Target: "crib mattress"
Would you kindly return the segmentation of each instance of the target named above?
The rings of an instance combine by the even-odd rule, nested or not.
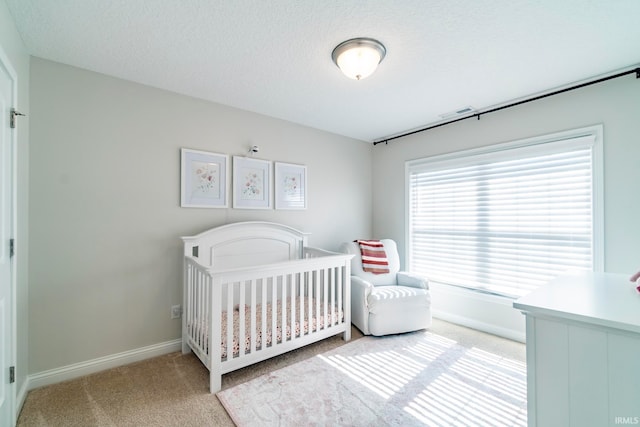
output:
[[[275,335],[276,343],[282,343],[284,331],[284,341],[290,340],[292,336],[297,337],[323,329],[327,326],[342,323],[345,314],[335,306],[332,313],[329,304],[327,314],[324,316],[323,303],[320,304],[320,317],[316,316],[316,300],[311,298],[312,313],[310,317],[308,310],[309,298],[303,299],[304,309],[303,321],[300,325],[300,298],[295,299],[295,320],[291,322],[290,300],[286,300],[286,326],[282,328],[282,316],[283,304],[281,300],[277,300],[276,313],[276,331]],[[244,311],[245,327],[245,335],[243,340],[240,339],[240,307],[236,307],[233,312],[233,330],[232,357],[237,357],[240,352],[240,343],[244,340],[244,353],[251,353],[251,307],[247,305],[241,305]],[[256,309],[256,318],[255,347],[257,351],[263,347],[262,330],[262,304],[257,304]],[[228,355],[227,336],[227,312],[223,311],[221,318],[221,359],[226,360]],[[272,320],[273,310],[272,303],[267,303],[266,314],[266,339],[264,344],[268,347],[272,345],[273,336],[272,331]],[[208,337],[206,322],[203,318],[203,322],[196,322],[188,327],[201,327],[205,337]],[[208,354],[208,343],[205,342],[203,347]]]

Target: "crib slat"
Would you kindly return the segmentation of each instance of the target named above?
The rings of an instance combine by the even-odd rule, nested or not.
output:
[[[191,265],[189,265],[190,272],[187,287],[187,294],[188,308],[184,311],[187,311],[187,317],[186,319],[189,332],[189,338],[193,339],[193,335],[195,328],[196,324],[194,322],[194,306],[193,302],[194,286],[196,279],[195,275],[198,272],[194,272],[194,267]]]
[[[338,307],[337,311],[338,313],[336,322],[342,324],[341,315],[343,312],[343,291],[342,276],[340,273],[340,268],[334,268],[335,273],[335,279],[338,298]]]
[[[335,321],[336,299],[336,289],[333,283],[329,280],[329,286],[331,290],[331,313],[328,320],[326,321],[328,322],[330,327],[332,327],[335,325]],[[327,275],[328,279],[330,277],[329,268],[327,268]]]
[[[227,360],[231,360],[233,357],[233,335],[234,331],[233,318],[234,313],[233,312],[234,288],[234,283],[228,282],[225,285],[227,293],[226,323],[227,322],[226,357]],[[212,344],[217,345],[217,342]]]
[[[200,307],[198,303],[198,294],[200,286],[200,272],[199,270],[195,272],[194,271],[192,292],[193,292],[193,322],[193,330],[191,333],[191,337],[194,341],[196,345],[200,346],[200,340],[198,337],[199,331],[202,327],[202,323],[203,319],[199,317],[200,313]]]
[[[211,310],[212,298],[212,289],[211,276],[204,274],[202,275],[203,283],[203,308],[204,312],[203,315],[206,320],[206,332],[204,327],[202,331],[203,339],[203,348],[207,355],[211,356],[211,348],[209,340],[210,333],[209,332],[212,328],[211,324],[216,324],[217,329],[217,318],[214,323],[211,316],[212,314]]]
[[[256,309],[257,301],[256,292],[257,280],[251,280],[250,284],[251,288],[251,292],[250,319],[250,352],[255,354],[257,336],[256,332],[257,328],[256,320],[257,316]]]
[[[287,340],[287,323],[286,319],[288,314],[288,303],[287,299],[288,291],[288,284],[291,279],[291,275],[287,275],[283,277],[282,285],[281,312],[281,324],[282,344]]]
[[[203,284],[204,278],[202,272],[198,272],[197,289],[198,300],[197,309],[197,313],[199,324],[199,330],[197,336],[197,343],[200,348],[204,348],[204,329],[206,326],[206,318],[203,312],[204,297],[203,292]]]
[[[296,336],[295,326],[296,312],[296,298],[297,294],[296,289],[301,279],[300,275],[302,274],[298,273],[294,275],[295,279],[291,281],[290,297],[290,301],[291,313],[288,324],[290,332],[291,340],[295,340]]]
[[[316,331],[319,331],[321,329],[320,314],[320,294],[321,296],[320,283],[317,282],[319,281],[314,281],[314,289],[313,294],[314,292],[315,306],[315,313],[314,317],[316,320]]]
[[[341,280],[343,284],[343,292],[344,298],[343,302],[344,308],[344,317],[343,322],[345,325],[345,329],[343,337],[345,341],[350,341],[351,337],[351,295],[350,284],[351,268],[351,264],[350,260],[346,260],[341,268]]]
[[[332,286],[333,291],[335,294],[335,303],[334,312],[332,318],[332,325],[338,325],[339,323],[335,321],[338,317],[341,296],[338,288],[339,288],[337,281],[336,272],[335,267],[330,269],[331,274]]]
[[[277,284],[278,280],[275,275],[272,278],[272,308],[271,306],[272,311],[272,315],[271,320],[272,318],[271,337],[271,345],[274,346],[277,344],[277,320],[278,322],[277,315]]]
[[[242,357],[245,353],[245,335],[246,337],[245,324],[246,320],[245,315],[246,311],[245,307],[246,301],[246,282],[239,282],[239,329],[238,336],[239,352],[238,357]]]
[[[193,321],[193,303],[192,305],[193,297],[192,298],[193,290],[193,282],[195,281],[193,275],[193,264],[192,266],[189,260],[187,262],[187,279],[184,290],[185,294],[185,302],[182,304],[187,306],[184,309],[185,315],[184,319],[187,329],[187,333],[189,338],[193,338],[192,332],[194,324]],[[182,347],[182,351],[183,353],[187,350],[183,342]]]
[[[205,322],[209,322],[210,317],[207,308],[207,277],[204,273],[200,273],[200,297],[200,316]],[[207,349],[207,333],[204,331],[208,328],[204,325],[200,330],[200,344],[203,348]]]
[[[324,328],[326,329],[328,326],[327,322],[328,308],[328,284],[325,282],[322,283],[323,289],[323,310]]]
[[[208,367],[210,371],[210,383],[209,381],[210,390],[215,390],[221,388],[221,373],[220,368],[221,348],[220,344],[221,340],[221,333],[220,324],[221,318],[220,283],[214,279],[212,275],[203,272],[202,282],[207,291],[205,292],[207,298],[205,305],[207,308],[207,315],[206,332],[204,331],[206,345],[202,350],[206,351]]]
[[[283,326],[287,332],[287,340],[291,340],[294,338],[294,334],[293,325],[291,325],[292,311],[293,310],[291,302],[293,295],[294,283],[296,279],[296,274],[291,274],[287,283],[287,299],[283,302],[284,306],[282,310],[286,312],[286,324],[283,324]]]
[[[334,325],[331,320],[333,315],[333,302],[334,300],[333,289],[331,286],[333,282],[331,280],[331,269],[327,267],[324,271],[324,275],[326,279],[327,284],[325,286],[327,290],[327,316],[325,319],[328,328]]]
[[[189,299],[190,287],[190,278],[192,269],[190,265],[186,259],[185,260],[183,266],[183,297],[182,336],[182,345],[181,349],[183,354],[189,353],[189,348],[186,342],[190,334],[189,329],[189,325],[192,325],[189,320],[190,310],[187,309],[191,306],[188,303]]]
[[[200,277],[199,295],[200,303],[200,318],[203,325],[200,332],[200,343],[203,348],[207,349],[207,342],[206,323],[209,319],[207,315],[206,304],[207,306],[206,297],[207,278],[205,274],[201,272]]]
[[[302,337],[304,334],[304,313],[305,309],[304,296],[306,284],[308,277],[308,273],[304,273],[304,275],[301,275],[301,279],[298,285],[298,294],[296,299],[299,305],[299,309],[298,318],[297,324],[299,325],[299,337]]]
[[[313,282],[309,280],[306,285],[306,291],[305,296],[307,303],[307,307],[306,314],[307,312],[308,334],[310,334],[314,331],[312,329],[313,327],[313,300],[312,296]]]
[[[197,326],[195,315],[195,291],[194,286],[197,280],[196,275],[198,273],[193,271],[193,266],[190,266],[191,273],[190,274],[188,286],[188,292],[189,308],[187,312],[188,317],[187,320],[191,326],[189,334],[190,338],[194,340],[194,332]]]
[[[262,298],[261,303],[261,325],[260,332],[261,342],[260,349],[265,349],[267,341],[267,309],[268,311],[267,303],[267,299],[269,279],[265,278],[263,281],[261,291]]]
[[[328,289],[328,315],[325,319],[325,327],[328,328],[333,326],[331,320],[333,313],[334,289],[333,289],[329,271],[328,269],[322,269],[325,276],[327,291]]]

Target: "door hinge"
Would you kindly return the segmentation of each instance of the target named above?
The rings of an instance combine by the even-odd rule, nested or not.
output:
[[[10,111],[10,128],[13,129],[16,127],[16,116],[25,116],[25,114],[19,112],[13,108]]]
[[[13,366],[12,365],[9,369],[9,382],[10,384],[15,382],[15,367]]]
[[[15,252],[15,241],[12,237],[9,242],[9,257],[11,258],[14,256]]]

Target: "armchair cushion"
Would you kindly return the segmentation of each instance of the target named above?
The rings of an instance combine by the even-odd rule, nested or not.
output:
[[[431,300],[429,291],[425,289],[401,286],[378,286],[373,289],[368,299],[368,323],[367,328],[369,333],[376,336],[401,333],[425,328],[431,325],[431,315],[430,306]]]

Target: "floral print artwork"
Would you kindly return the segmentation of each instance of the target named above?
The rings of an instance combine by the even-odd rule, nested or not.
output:
[[[296,200],[300,199],[300,184],[301,180],[299,174],[287,174],[283,176],[282,183],[283,184],[282,189],[285,200]]]
[[[242,198],[246,200],[264,200],[264,173],[262,169],[254,168],[245,168],[242,186]]]
[[[271,161],[236,156],[233,156],[233,208],[260,209],[271,209]]]
[[[289,164],[276,162],[275,184],[276,200],[276,209],[306,209],[306,167],[302,165]]]
[[[217,208],[227,207],[228,155],[181,148],[181,164],[180,207]]]
[[[191,198],[207,198],[216,199],[220,197],[220,165],[216,163],[212,163],[193,161],[192,164],[192,185]]]

